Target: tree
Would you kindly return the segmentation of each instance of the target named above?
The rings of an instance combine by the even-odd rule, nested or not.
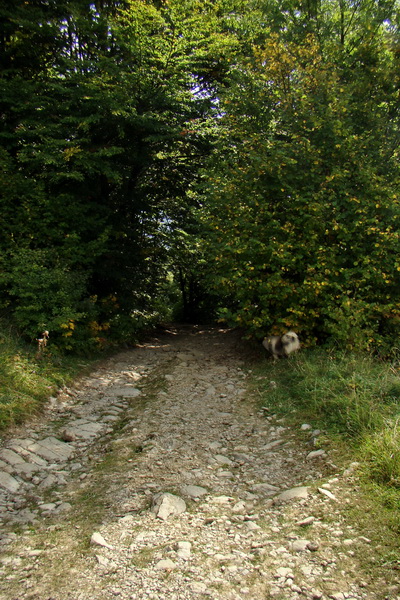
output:
[[[383,347],[385,334],[399,329],[399,265],[396,248],[399,242],[398,167],[397,157],[398,117],[395,110],[397,56],[382,11],[370,12],[370,5],[363,5],[348,24],[345,41],[339,36],[337,45],[321,33],[334,29],[337,13],[322,3],[321,9],[306,15],[313,20],[313,27],[299,35],[299,16],[281,32],[267,32],[264,43],[255,47],[251,58],[236,69],[234,82],[223,97],[220,141],[204,175],[204,194],[210,198],[207,218],[209,255],[214,265],[213,286],[230,294],[231,300],[221,313],[229,323],[242,325],[251,335],[262,336],[266,330],[281,331],[290,327],[300,331],[310,340],[334,337],[346,344],[369,348]]]
[[[27,335],[34,337],[43,323],[70,348],[96,331],[95,342],[106,329],[120,336],[135,327],[134,315],[153,315],[174,251],[174,229],[180,230],[189,200],[185,193],[208,149],[206,137],[193,132],[214,107],[213,85],[226,67],[227,39],[216,34],[216,7],[196,2],[101,1],[35,2],[4,5],[1,17],[5,68],[1,75],[2,97],[2,163],[4,167],[2,217],[6,224],[2,248],[4,275],[1,281],[4,303]],[[29,263],[35,264],[35,276],[26,268]],[[60,297],[65,310],[60,311]]]

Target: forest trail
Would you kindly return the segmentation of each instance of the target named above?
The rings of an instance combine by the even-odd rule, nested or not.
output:
[[[0,600],[204,600],[269,600],[378,600],[399,598],[383,581],[370,581],[358,563],[363,555],[371,553],[370,541],[346,522],[346,510],[357,494],[350,469],[337,468],[326,454],[310,456],[309,434],[291,429],[271,416],[265,419],[246,385],[246,362],[238,337],[231,331],[188,329],[165,332],[147,343],[109,359],[70,390],[65,390],[51,403],[45,417],[15,433],[0,449],[0,515],[1,519]]]

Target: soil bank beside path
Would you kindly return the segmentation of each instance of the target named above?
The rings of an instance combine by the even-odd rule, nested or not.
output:
[[[0,448],[0,600],[199,600],[207,598],[214,600],[400,600],[397,588],[382,580],[373,582],[361,568],[362,556],[373,553],[371,542],[346,520],[346,511],[356,497],[352,468],[337,468],[328,455],[314,450],[283,422],[263,416],[248,389],[245,359],[237,336],[231,331],[186,329],[169,332],[103,363],[96,371],[53,399],[44,417],[19,430]]]

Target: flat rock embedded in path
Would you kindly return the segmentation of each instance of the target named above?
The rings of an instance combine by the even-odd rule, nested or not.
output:
[[[17,492],[20,486],[20,483],[13,477],[8,473],[6,472],[0,472],[0,487],[11,493],[13,493]]]
[[[127,385],[125,386],[118,386],[112,387],[107,390],[107,394],[119,397],[128,398],[134,398],[138,397],[141,393],[140,389]]]
[[[279,503],[280,502],[287,502],[296,499],[304,499],[308,497],[308,487],[303,486],[299,486],[285,491],[280,494],[275,498],[275,502]]]
[[[209,491],[205,488],[200,486],[194,485],[184,485],[182,488],[182,493],[192,498],[199,498],[207,494],[208,492]]]
[[[152,512],[160,519],[165,520],[174,515],[178,515],[182,513],[186,510],[186,505],[185,501],[181,498],[169,493],[158,493],[153,499]]]
[[[48,461],[59,462],[64,462],[71,458],[74,452],[74,448],[67,443],[59,440],[52,436],[51,436],[39,441],[33,442],[27,449]]]
[[[84,419],[79,419],[69,423],[68,429],[63,432],[70,436],[72,442],[75,438],[91,439],[97,436],[104,428],[104,424],[100,422],[93,421],[89,421]]]

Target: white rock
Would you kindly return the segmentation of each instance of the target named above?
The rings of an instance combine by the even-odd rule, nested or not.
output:
[[[207,489],[203,487],[195,485],[186,485],[182,487],[182,493],[192,498],[198,498],[208,493]]]
[[[241,513],[245,511],[246,509],[246,505],[244,501],[238,501],[232,508],[232,512],[237,513]]]
[[[229,478],[234,477],[234,475],[232,471],[225,470],[221,470],[217,472],[217,476],[220,477],[224,477]]]
[[[191,543],[186,541],[181,541],[177,543],[177,553],[178,557],[184,560],[188,560],[190,558],[191,554]]]
[[[285,491],[280,494],[276,497],[275,502],[284,502],[289,501],[293,499],[304,499],[308,497],[308,487],[303,486],[299,486]]]
[[[230,503],[232,499],[231,497],[222,495],[223,496],[218,496],[213,498],[212,501],[213,503],[220,504],[228,504]]]
[[[198,594],[206,594],[207,592],[207,585],[201,582],[193,582],[190,584],[190,588],[193,593]]]
[[[285,578],[289,577],[293,577],[293,574],[291,569],[286,567],[279,567],[276,572],[275,575],[276,578],[286,577]]]
[[[183,513],[186,509],[186,504],[184,500],[172,494],[168,493],[159,493],[154,496],[152,510],[153,514],[154,512],[159,519],[165,520],[172,515],[177,515]]]
[[[355,540],[351,539],[344,539],[346,540],[342,540],[344,541],[342,542],[344,546],[350,546],[354,544],[355,542]]]
[[[177,565],[171,560],[169,559],[165,559],[158,561],[155,566],[156,569],[161,570],[168,570],[175,569]]]
[[[322,494],[333,500],[337,501],[336,497],[330,491],[325,489],[321,487],[322,488],[318,488],[318,491]]]
[[[111,562],[107,558],[100,555],[96,555],[96,559],[99,564],[104,567],[108,566],[109,562]]]
[[[109,549],[113,549],[113,546],[109,545],[103,537],[99,532],[94,532],[92,536],[91,537],[90,543],[93,545],[98,545]]]
[[[260,530],[261,528],[261,527],[252,521],[247,521],[244,525],[247,530],[249,531],[253,531]]]
[[[310,543],[310,540],[300,539],[292,542],[291,546],[291,550],[295,552],[303,552],[307,550]]]
[[[318,449],[320,450],[312,451],[307,455],[306,459],[309,460],[313,460],[313,459],[326,457],[326,452],[322,449]]]
[[[38,507],[40,511],[45,512],[50,511],[54,511],[56,508],[56,504],[54,503],[45,503],[47,504],[42,504]]]
[[[315,517],[311,516],[309,517],[307,517],[295,523],[298,526],[306,526],[310,525],[315,521]]]

